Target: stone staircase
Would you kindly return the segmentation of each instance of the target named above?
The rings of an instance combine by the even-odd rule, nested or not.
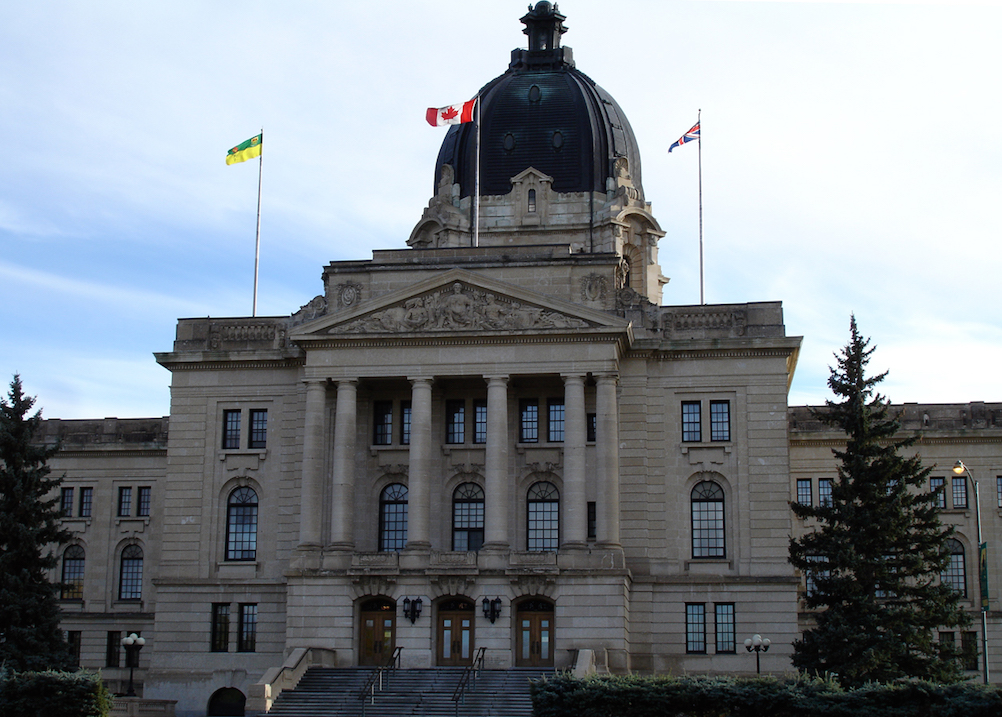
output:
[[[406,669],[391,671],[384,679],[383,691],[376,692],[374,703],[366,699],[364,714],[368,717],[402,717],[406,716],[447,717],[531,717],[532,709],[528,681],[553,672],[526,669],[482,670],[474,685],[458,708],[452,697],[463,673],[463,668],[437,668],[432,669]],[[359,697],[360,691],[366,684],[373,671],[363,668],[309,668],[295,689],[282,692],[266,717],[353,717],[363,715],[363,704]]]

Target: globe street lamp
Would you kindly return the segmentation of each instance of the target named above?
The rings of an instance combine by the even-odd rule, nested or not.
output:
[[[976,526],[978,546],[978,567],[982,636],[982,643],[984,683],[989,684],[989,671],[987,629],[988,593],[987,586],[987,547],[983,540],[982,534],[979,484],[969,469],[962,460],[957,460],[952,470],[957,475],[966,474],[967,480],[971,482],[974,488],[976,508]]]
[[[138,665],[139,652],[145,644],[146,640],[135,633],[131,633],[126,637],[121,639],[121,643],[126,651],[126,659],[127,665],[130,669],[130,675],[126,697],[135,697],[136,695],[134,688],[134,670]]]
[[[753,637],[745,640],[744,645],[748,652],[754,651],[756,656],[756,672],[760,675],[760,652],[767,652],[771,644],[771,640],[767,638],[762,638],[760,634],[755,634]]]

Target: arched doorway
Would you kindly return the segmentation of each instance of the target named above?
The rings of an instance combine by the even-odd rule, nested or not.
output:
[[[213,693],[208,703],[207,714],[211,717],[243,717],[245,714],[245,705],[246,699],[244,694],[239,690],[235,688],[222,688]]]
[[[554,607],[551,601],[539,598],[531,598],[518,603],[516,613],[516,653],[515,666],[520,667],[552,667],[554,663]]]
[[[364,601],[360,608],[360,622],[359,665],[365,666],[382,665],[392,656],[395,646],[395,602],[387,598],[372,598]]]
[[[437,643],[437,665],[442,666],[463,666],[471,664],[474,650],[475,604],[469,599],[458,597],[445,599],[438,605]]]

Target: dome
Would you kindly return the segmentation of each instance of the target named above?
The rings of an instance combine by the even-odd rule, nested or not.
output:
[[[630,175],[642,201],[639,148],[627,118],[614,99],[585,74],[576,69],[570,48],[560,46],[560,36],[567,30],[556,5],[543,0],[522,18],[530,48],[513,50],[508,71],[485,85],[480,91],[481,157],[480,195],[506,195],[512,190],[511,180],[530,166],[552,178],[552,190],[557,193],[606,192],[608,178],[616,176],[615,160],[625,157]],[[460,197],[473,196],[476,176],[476,122],[451,126],[442,145],[435,166],[436,187],[445,165],[452,165]]]

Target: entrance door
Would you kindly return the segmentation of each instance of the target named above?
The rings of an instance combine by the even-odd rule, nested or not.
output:
[[[395,645],[395,602],[384,598],[366,600],[361,606],[360,617],[360,642],[359,665],[382,665],[392,656]]]
[[[438,620],[437,641],[438,647],[437,664],[441,666],[463,666],[472,664],[474,645],[475,606],[473,602],[462,598],[454,598],[441,603],[438,610]]]
[[[516,621],[517,628],[516,667],[553,667],[553,657],[554,635],[553,607],[552,603],[540,600],[531,600],[519,604]]]

